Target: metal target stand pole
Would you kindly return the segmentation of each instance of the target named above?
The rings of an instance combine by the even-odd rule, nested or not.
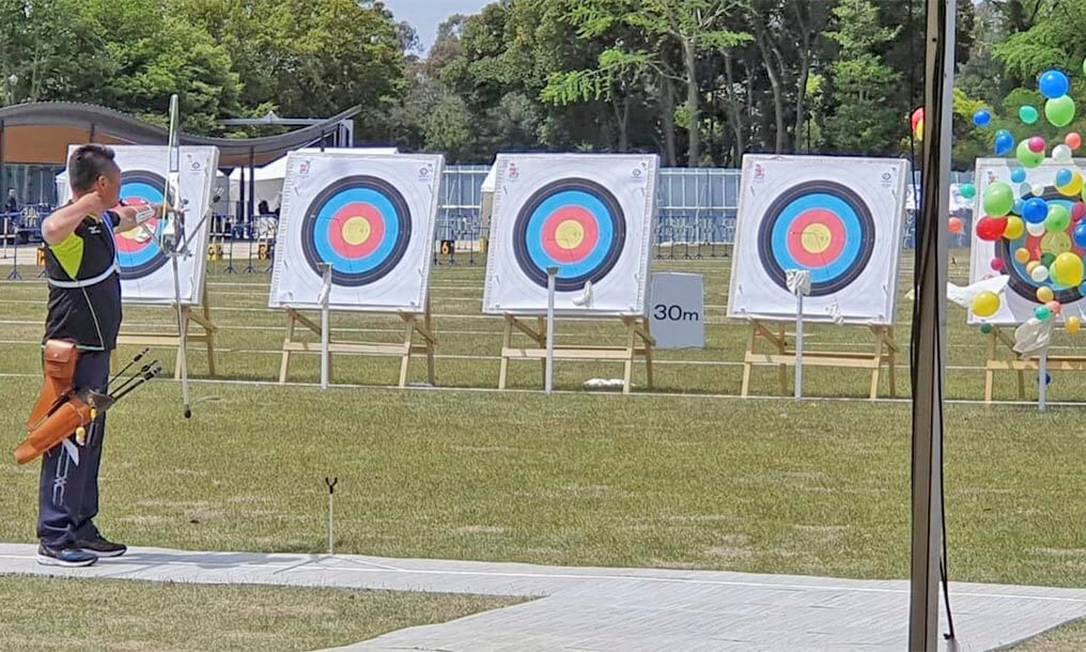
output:
[[[554,367],[555,325],[555,306],[557,267],[547,267],[548,291],[546,346],[545,379],[545,394],[550,395],[553,391]]]
[[[319,265],[322,273],[322,288],[319,297],[319,302],[321,306],[321,340],[320,383],[321,389],[327,389],[329,385],[330,369],[330,311],[329,307],[332,275],[332,266],[326,262]]]
[[[811,292],[811,275],[809,270],[787,270],[786,274],[788,287],[795,296],[797,302],[796,306],[795,363],[794,396],[796,400],[802,400],[803,380],[803,357],[804,341],[803,298]]]
[[[1038,371],[1038,381],[1039,385],[1038,392],[1038,408],[1040,412],[1045,412],[1047,408],[1047,386],[1048,376],[1047,371],[1048,353],[1047,347],[1041,351],[1039,358]]]

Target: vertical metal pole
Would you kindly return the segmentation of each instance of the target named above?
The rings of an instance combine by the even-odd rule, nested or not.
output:
[[[799,401],[802,397],[803,375],[803,347],[804,343],[803,322],[803,293],[799,291],[796,295],[797,301],[796,326],[795,365],[794,394],[794,398]]]
[[[1048,378],[1047,367],[1048,353],[1046,348],[1041,353],[1039,358],[1038,381],[1039,386],[1038,393],[1038,405],[1039,411],[1044,412],[1047,408],[1047,392]]]
[[[320,266],[322,273],[322,290],[320,295],[321,315],[321,358],[320,362],[321,388],[326,390],[329,384],[330,368],[330,311],[329,306],[330,300],[332,265],[323,262]]]
[[[951,170],[952,98],[954,71],[955,0],[927,0],[926,121],[923,162],[923,187],[917,245],[916,300],[912,339],[913,398],[911,564],[909,627],[909,649],[915,651],[935,651],[938,645],[939,564],[942,547],[942,483],[943,398],[945,357],[947,241],[941,217],[949,214],[949,174]]]
[[[547,267],[548,283],[548,299],[546,323],[547,324],[546,345],[545,393],[549,395],[553,392],[554,364],[555,326],[555,309],[556,279],[559,267]]]

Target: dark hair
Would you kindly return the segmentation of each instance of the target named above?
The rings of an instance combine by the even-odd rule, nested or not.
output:
[[[85,192],[91,190],[99,177],[107,174],[119,168],[114,160],[115,154],[112,148],[103,145],[89,144],[80,147],[73,153],[68,162],[69,182],[74,192]]]

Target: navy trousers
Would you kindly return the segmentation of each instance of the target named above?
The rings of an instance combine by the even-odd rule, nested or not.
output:
[[[77,455],[73,456],[66,445],[59,445],[43,456],[40,476],[38,536],[44,544],[50,547],[64,547],[78,540],[93,539],[100,535],[92,521],[98,512],[98,478],[107,416],[102,413],[87,429],[85,446],[75,445]],[[89,388],[101,392],[106,392],[110,374],[110,351],[82,351],[78,361],[74,385],[76,389]],[[74,443],[74,435],[67,440]]]

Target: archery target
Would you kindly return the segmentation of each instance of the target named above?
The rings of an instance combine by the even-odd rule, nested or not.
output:
[[[648,265],[648,251],[655,214],[655,194],[658,160],[652,156],[572,155],[500,155],[495,165],[497,172],[484,304],[487,313],[536,313],[547,309],[548,268],[556,268],[556,311],[581,314],[643,314]]]
[[[402,310],[419,311],[425,304],[443,163],[442,156],[384,156],[368,154],[294,152],[288,160],[278,238],[280,255],[276,257],[270,307],[320,308],[323,264],[331,267],[331,291],[328,303],[337,309],[381,311]]]
[[[1070,233],[1078,223],[1073,221],[1065,232],[1047,232],[1042,236],[1033,236],[1026,232],[1016,240],[1001,239],[994,242],[981,240],[973,229],[971,245],[970,282],[973,283],[1000,275],[991,267],[993,259],[1001,260],[1004,272],[1009,277],[1007,287],[1003,292],[999,311],[991,317],[980,318],[968,310],[968,322],[972,324],[989,323],[995,325],[1014,326],[1028,321],[1039,304],[1036,298],[1036,290],[1043,285],[1052,288],[1055,300],[1061,303],[1065,315],[1080,315],[1086,308],[1080,288],[1063,288],[1053,285],[1052,281],[1034,282],[1026,270],[1026,266],[1015,259],[1014,254],[1017,249],[1024,248],[1034,253],[1061,253],[1068,250],[1082,256],[1085,252],[1074,244]],[[1042,185],[1046,191],[1040,196],[1051,204],[1061,204],[1071,213],[1076,203],[1080,203],[1081,196],[1066,197],[1056,189],[1056,176],[1060,169],[1068,168],[1082,173],[1086,167],[1086,160],[1062,163],[1047,161],[1037,168],[1028,170],[1027,182],[1016,185],[1011,179],[1011,173],[1020,166],[1012,160],[990,158],[977,160],[975,184],[977,192],[973,214],[973,226],[984,216],[983,193],[992,184],[1000,181],[1009,183],[1019,197],[1028,198],[1033,196],[1030,187],[1034,185]]]
[[[840,321],[891,325],[894,319],[899,253],[904,217],[906,163],[902,160],[812,157],[745,156],[744,160],[728,316],[733,318],[790,319],[796,318],[796,299],[787,286],[788,270],[806,270],[811,272],[811,292],[804,299],[804,319],[811,321]]]
[[[200,302],[206,270],[206,254],[210,223],[210,209],[218,161],[218,149],[213,147],[180,147],[179,186],[181,198],[186,201],[185,229],[191,255],[179,258],[178,265],[181,300],[183,304],[194,305]],[[173,304],[174,298],[173,270],[154,236],[160,227],[159,220],[152,220],[141,227],[125,232],[115,233],[117,259],[122,281],[122,296],[125,302],[151,304]],[[166,146],[113,146],[116,161],[122,172],[121,201],[129,205],[163,205],[169,152]],[[71,194],[66,186],[58,201],[65,203]],[[79,146],[70,145],[69,156]]]

